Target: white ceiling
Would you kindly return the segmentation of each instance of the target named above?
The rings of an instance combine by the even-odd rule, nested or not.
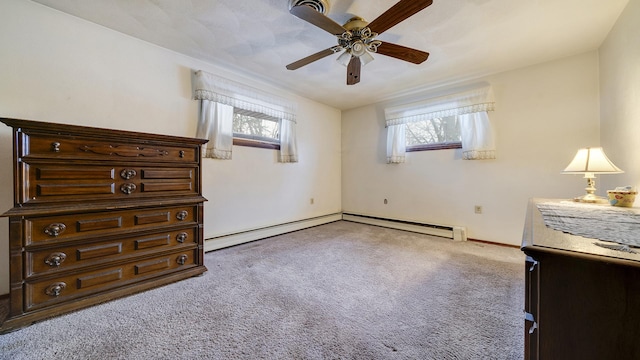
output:
[[[346,86],[346,68],[334,61],[337,55],[328,57],[294,71],[285,70],[285,65],[337,44],[334,36],[288,13],[288,0],[33,0],[45,5],[177,52],[246,74],[298,94],[341,109],[354,108],[414,91],[521,67],[597,49],[629,0],[437,0],[429,7],[380,35],[378,39],[430,52],[430,58],[419,66],[374,53],[376,60],[363,67],[360,84]],[[398,0],[329,0],[330,8],[327,16],[342,25],[355,14],[370,22],[394,4]]]

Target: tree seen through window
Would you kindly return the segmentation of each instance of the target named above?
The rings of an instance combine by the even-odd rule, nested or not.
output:
[[[277,118],[267,118],[257,117],[237,112],[234,113],[233,130],[234,136],[244,138],[273,142],[279,142],[279,136],[278,131],[279,129],[279,123]]]
[[[443,144],[456,143],[461,141],[460,132],[460,128],[457,116],[451,116],[449,117],[437,118],[424,121],[414,122],[406,124],[406,146],[413,146],[431,144]]]

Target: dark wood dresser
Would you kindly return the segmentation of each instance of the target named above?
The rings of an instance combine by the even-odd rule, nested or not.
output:
[[[10,282],[10,309],[0,328],[0,332],[6,332],[42,319],[197,275],[206,271],[203,261],[203,200],[201,186],[201,147],[207,140],[102,129],[14,119],[0,119],[4,123],[13,128],[14,154],[14,207],[4,214],[9,220]]]
[[[525,359],[640,359],[640,248],[631,248],[635,253],[605,248],[599,245],[617,245],[613,243],[570,234],[547,227],[537,204],[550,200],[532,200],[528,205],[522,248],[526,255],[525,334]],[[610,223],[611,228],[617,227],[616,223]]]

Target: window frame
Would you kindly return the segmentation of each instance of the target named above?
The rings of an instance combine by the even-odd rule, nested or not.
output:
[[[422,144],[418,145],[406,146],[405,152],[431,151],[434,150],[457,149],[462,149],[462,141],[458,142],[441,143],[427,144]]]
[[[236,137],[234,132],[233,141],[233,146],[241,146],[259,148],[276,150],[280,150],[281,145],[276,143],[259,140],[252,139],[240,137]]]

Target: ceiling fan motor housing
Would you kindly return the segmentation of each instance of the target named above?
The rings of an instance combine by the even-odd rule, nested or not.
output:
[[[326,15],[329,10],[329,5],[327,0],[289,0],[289,11],[293,7],[303,5],[309,6],[321,13]]]

